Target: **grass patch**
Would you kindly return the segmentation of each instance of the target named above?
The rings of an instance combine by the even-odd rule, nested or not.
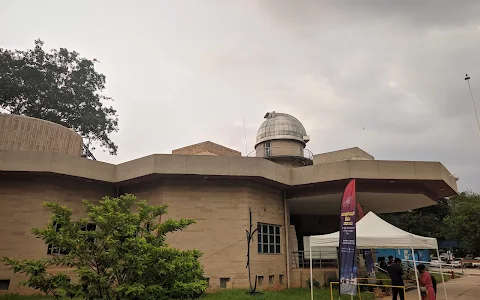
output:
[[[299,300],[310,299],[310,289],[300,288],[295,289],[287,289],[280,291],[263,291],[262,294],[251,296],[247,294],[248,290],[238,290],[236,289],[219,291],[215,293],[205,295],[200,299],[211,300],[245,300],[249,299],[262,300]],[[330,299],[330,289],[314,289],[314,299]],[[362,300],[374,299],[374,295],[370,293],[362,293]],[[338,290],[334,290],[334,299],[338,299]],[[342,295],[341,299],[351,299],[351,297],[347,295]],[[353,299],[359,299],[358,295]]]
[[[442,283],[442,278],[441,274],[433,273],[431,273],[436,280],[438,285],[439,284]],[[444,278],[445,283],[446,282],[453,279],[452,278],[451,273],[445,273],[443,274]],[[462,276],[458,274],[455,274],[455,278],[458,278]]]
[[[263,291],[262,294],[251,296],[247,294],[247,290],[232,289],[219,291],[215,293],[206,294],[198,300],[276,300],[301,300],[310,299],[310,290],[305,288],[299,288],[297,289],[287,289],[280,291]],[[0,295],[0,300],[53,300],[52,296],[30,295],[6,294],[4,295]],[[320,300],[321,299],[330,299],[330,293],[329,289],[314,289],[314,299]],[[369,300],[374,299],[374,295],[370,293],[362,293],[362,300]],[[334,299],[338,300],[338,290],[334,290]],[[350,300],[350,296],[346,295],[342,295],[341,299]],[[352,299],[359,299],[358,295]]]

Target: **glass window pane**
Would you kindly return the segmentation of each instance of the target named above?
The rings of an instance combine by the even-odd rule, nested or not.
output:
[[[274,234],[274,226],[270,225],[269,228],[269,232],[267,233],[271,234]]]
[[[264,242],[262,243],[268,243],[268,235],[264,234],[263,237],[262,241]]]
[[[269,251],[270,249],[269,253],[275,253],[275,245],[270,245],[270,248]]]
[[[258,244],[258,253],[262,253],[262,245],[260,244]]]
[[[263,252],[261,253],[269,253],[269,252],[268,249],[269,251],[268,245],[263,245]]]
[[[262,241],[262,237],[261,239],[262,235],[260,234],[258,234],[258,243],[261,243]]]
[[[262,228],[262,233],[264,234],[268,233],[268,226],[267,225],[263,225]]]
[[[276,236],[275,237],[275,243],[280,244],[280,236],[278,235]]]
[[[275,248],[276,252],[274,253],[279,253],[277,254],[281,253],[280,249],[280,245],[276,245],[276,250]]]
[[[269,237],[269,243],[273,244],[274,242],[274,240],[275,236],[271,235]]]
[[[275,234],[280,234],[280,228],[281,227],[277,226],[275,228]]]

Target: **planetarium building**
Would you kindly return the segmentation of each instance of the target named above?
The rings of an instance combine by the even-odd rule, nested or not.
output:
[[[246,265],[247,244],[245,230],[249,228],[251,210],[253,227],[260,226],[250,248],[251,275],[258,276],[257,283],[262,288],[297,287],[304,285],[309,276],[305,264],[303,237],[338,231],[340,202],[344,188],[350,179],[356,179],[357,199],[365,213],[371,211],[378,213],[397,212],[434,205],[441,198],[457,194],[456,178],[439,162],[375,160],[371,155],[358,148],[346,149],[327,153],[313,154],[305,148],[310,138],[301,122],[294,117],[284,113],[271,112],[266,114],[257,134],[255,148],[249,156],[241,156],[240,152],[208,141],[174,150],[169,154],[154,154],[116,165],[94,160],[83,155],[81,136],[69,129],[53,123],[33,118],[4,114],[0,114],[0,227],[1,236],[0,257],[39,258],[62,254],[30,234],[29,228],[45,226],[51,216],[42,206],[43,201],[53,201],[73,208],[75,216],[81,217],[83,213],[82,199],[98,200],[105,196],[116,196],[126,193],[131,193],[151,204],[169,204],[168,218],[191,218],[196,220],[196,224],[170,236],[167,242],[172,246],[184,249],[196,248],[204,252],[201,261],[211,289],[249,287]],[[23,278],[14,274],[0,263],[0,291],[27,293],[32,291],[17,285]],[[321,257],[316,257],[315,278],[320,281],[336,271],[321,263]],[[69,272],[69,270],[51,270],[51,272]]]

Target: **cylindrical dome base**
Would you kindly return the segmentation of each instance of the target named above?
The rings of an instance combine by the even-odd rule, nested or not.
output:
[[[70,129],[52,122],[34,118],[16,115],[6,114],[0,114],[0,150],[21,151],[44,151],[60,153],[76,156],[81,156],[83,143],[82,137],[77,133]]]

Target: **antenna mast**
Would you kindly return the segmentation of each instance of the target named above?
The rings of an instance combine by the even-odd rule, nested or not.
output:
[[[479,131],[479,136],[480,134],[480,122],[479,120],[477,111],[474,99],[473,93],[471,89],[470,81],[470,77],[467,73],[465,76],[465,81],[467,81],[468,87],[470,92],[472,104],[473,106],[476,118],[477,124]]]

